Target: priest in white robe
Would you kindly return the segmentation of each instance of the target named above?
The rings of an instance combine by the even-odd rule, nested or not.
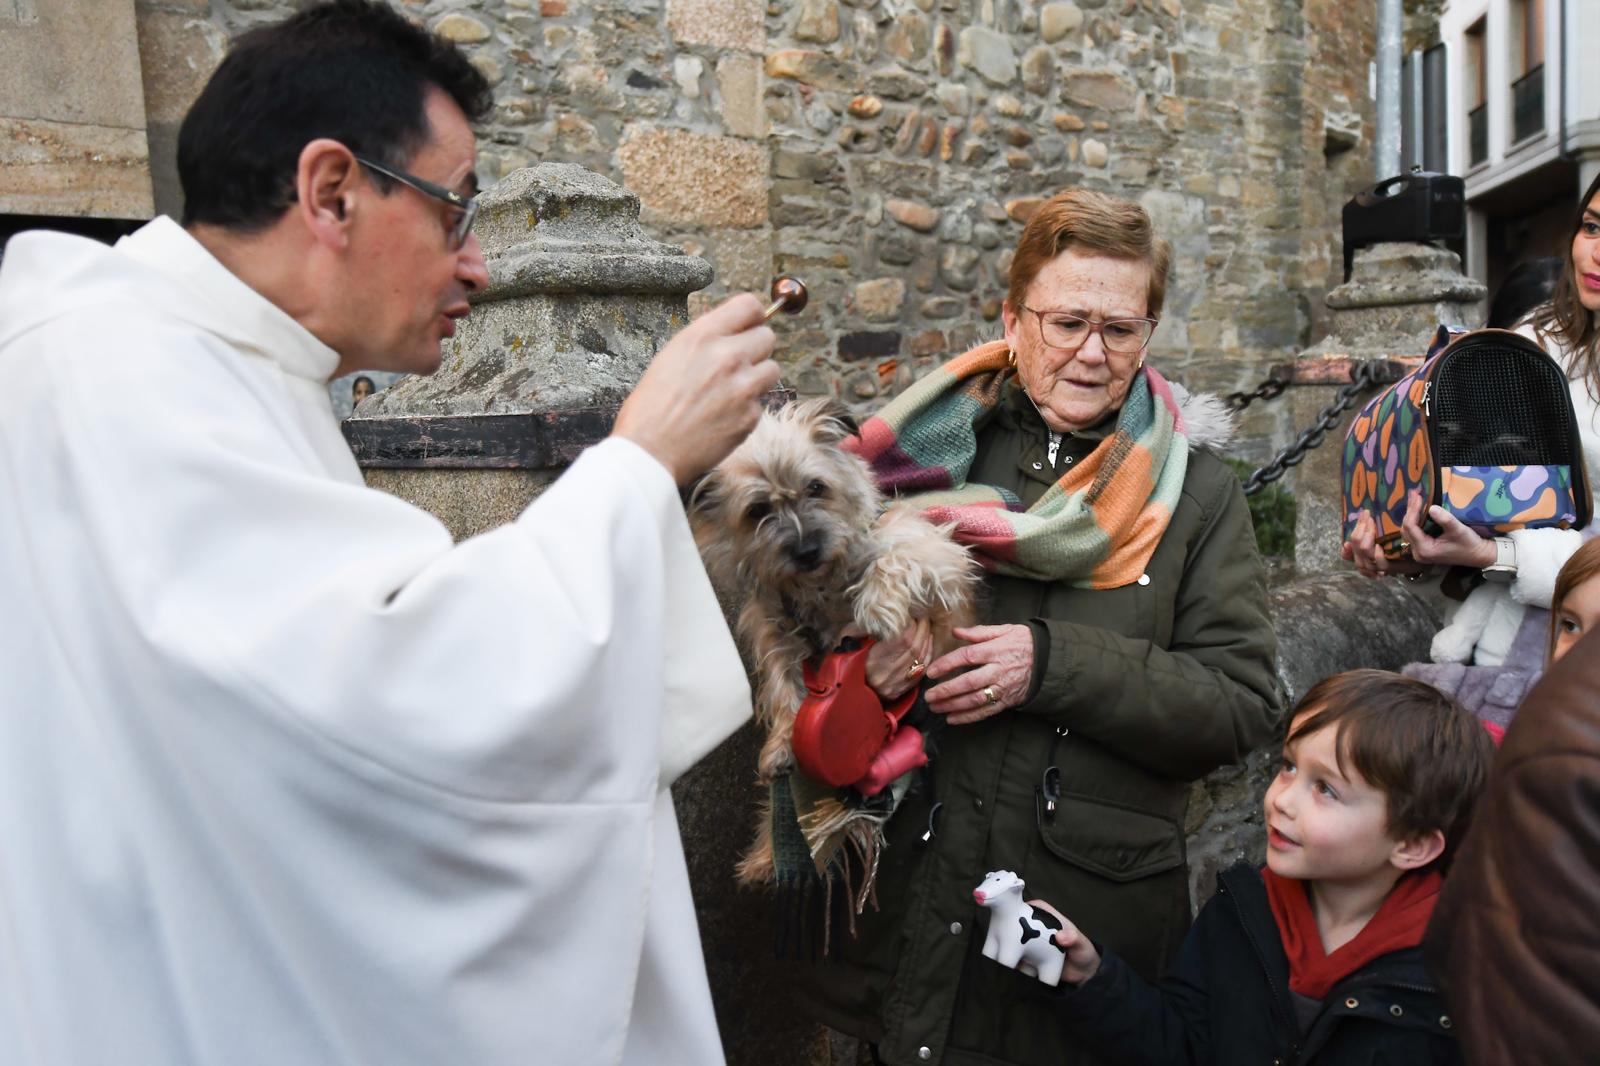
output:
[[[704,317],[662,351],[605,442],[590,449],[514,523],[457,545],[431,515],[365,485],[331,413],[326,381],[355,366],[426,371],[485,267],[453,204],[419,188],[434,182],[470,205],[474,92],[459,53],[441,44],[446,70],[422,73],[420,127],[398,181],[382,187],[354,150],[325,133],[289,155],[291,193],[264,227],[158,219],[113,247],[48,233],[14,237],[0,265],[0,1061],[10,1066],[123,1063],[147,1066],[714,1064],[723,1060],[668,786],[749,715],[745,676],[686,528],[677,485],[730,449],[756,418],[756,397],[776,379],[757,301],[745,296]],[[403,35],[373,5],[345,2],[286,23],[320,48],[346,31],[382,66],[384,41]],[[247,106],[226,95],[257,63],[319,61],[260,34],[223,64],[221,98],[200,102],[237,124]],[[206,197],[186,171],[191,207]],[[191,113],[190,146],[208,128]]]

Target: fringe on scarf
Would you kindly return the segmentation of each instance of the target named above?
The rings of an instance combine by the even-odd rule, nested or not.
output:
[[[876,905],[875,889],[887,820],[909,787],[909,774],[878,797],[863,799],[843,790],[827,790],[795,773],[774,780],[770,787],[770,814],[766,828],[771,835],[773,880],[778,892],[775,950],[779,958],[795,957],[812,962],[829,956],[833,946],[832,925],[836,902],[842,904],[849,937],[856,936],[856,919],[870,902]]]

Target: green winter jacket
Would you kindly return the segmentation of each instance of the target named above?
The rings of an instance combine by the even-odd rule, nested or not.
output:
[[[1192,782],[1270,740],[1281,713],[1263,571],[1239,481],[1221,459],[1193,447],[1180,503],[1140,583],[1107,591],[1005,577],[989,577],[982,612],[985,623],[1031,623],[1035,633],[1035,678],[1028,702],[975,724],[942,729],[928,777],[889,821],[873,904],[856,918],[853,938],[836,915],[829,961],[795,966],[801,1001],[820,1022],[876,1044],[884,1063],[1062,1066],[1093,1062],[1053,1018],[1049,995],[1016,994],[1019,984],[980,954],[987,917],[971,895],[989,870],[1012,869],[1025,879],[1029,896],[1050,900],[1147,978],[1156,979],[1182,943],[1191,918],[1184,828]],[[1046,428],[1025,395],[1014,386],[980,434],[972,480],[1011,488],[1030,506],[1059,475],[1049,467]],[[1063,439],[1058,464],[1082,460],[1114,426],[1114,420]],[[1192,443],[1214,437],[1216,402],[1190,399],[1184,408]],[[1053,815],[1044,811],[1040,782],[1051,765],[1059,768],[1059,798]]]

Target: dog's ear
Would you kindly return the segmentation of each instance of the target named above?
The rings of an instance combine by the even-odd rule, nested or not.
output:
[[[854,418],[845,406],[832,398],[823,398],[807,402],[804,416],[808,423],[812,440],[818,444],[838,445],[847,438],[859,434],[859,427]]]
[[[710,518],[720,510],[725,501],[725,483],[718,469],[714,468],[691,483],[683,490],[683,497],[686,509],[691,520]]]

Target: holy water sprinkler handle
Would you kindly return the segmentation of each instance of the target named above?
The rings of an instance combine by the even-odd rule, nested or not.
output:
[[[807,305],[808,295],[806,287],[798,278],[786,275],[778,277],[773,281],[770,292],[773,302],[763,312],[763,321],[769,320],[780,310],[792,315],[800,312]]]

